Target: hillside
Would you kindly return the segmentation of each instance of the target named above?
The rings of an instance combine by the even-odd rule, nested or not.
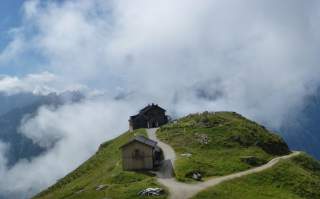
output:
[[[210,188],[196,195],[193,199],[240,199],[244,198],[249,199],[270,199],[274,198],[281,199],[320,199],[320,163],[316,161],[306,154],[302,154],[291,159],[280,162],[271,169],[262,172],[257,174],[254,174],[227,182],[221,184],[215,187]]]
[[[155,178],[151,175],[146,173],[138,173],[122,171],[119,147],[126,143],[131,138],[136,135],[146,135],[145,130],[137,130],[133,132],[127,132],[115,139],[107,142],[101,145],[97,153],[77,169],[59,181],[52,187],[33,198],[36,199],[56,199],[60,198],[77,199],[101,199],[105,197],[130,199],[141,198],[136,194],[142,189],[148,187],[160,187],[156,182]],[[167,198],[165,196],[157,198]],[[100,190],[96,190],[101,186]]]
[[[181,181],[188,181],[191,173],[195,171],[200,172],[204,177],[219,176],[225,175],[236,172],[241,171],[264,164],[268,161],[277,156],[289,154],[289,150],[287,145],[279,136],[272,134],[262,126],[243,117],[237,113],[225,112],[211,113],[205,112],[201,114],[192,114],[170,124],[163,126],[158,132],[158,137],[163,141],[171,145],[179,156],[175,164],[175,170],[177,179]]]
[[[290,153],[286,143],[278,136],[269,132],[266,128],[241,116],[237,113],[227,112],[210,113],[206,112],[200,114],[192,114],[163,126],[157,131],[158,138],[173,147],[176,153],[175,172],[177,180],[187,183],[191,186],[196,183],[191,177],[191,173],[195,171],[201,173],[205,180],[217,176],[223,176],[256,167],[264,164],[276,157],[285,155]],[[119,147],[135,135],[146,134],[144,128],[133,132],[127,132],[115,139],[102,144],[96,154],[74,171],[60,180],[53,186],[37,195],[33,199],[86,198],[94,199],[111,198],[142,198],[136,194],[144,188],[153,187],[162,187],[157,181],[156,177],[147,173],[125,172],[121,170],[121,160]],[[260,173],[252,174],[224,183],[201,192],[195,198],[270,198],[275,198],[275,194],[281,198],[319,198],[320,163],[305,155],[299,155],[287,160],[282,160],[271,168]],[[168,190],[166,195],[157,198],[167,198]],[[256,197],[261,190],[265,192]]]

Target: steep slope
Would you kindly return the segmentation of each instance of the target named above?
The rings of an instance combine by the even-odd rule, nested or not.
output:
[[[187,183],[190,188],[195,185],[191,175],[194,171],[201,173],[205,181],[218,176],[223,176],[259,166],[276,157],[290,154],[287,144],[278,136],[269,132],[266,128],[235,113],[229,112],[221,112],[213,113],[205,112],[201,114],[192,114],[163,126],[157,132],[158,138],[173,147],[176,153],[175,172],[177,180]],[[130,198],[141,198],[137,194],[140,190],[149,187],[162,187],[157,182],[156,178],[147,173],[126,172],[121,170],[121,157],[119,147],[132,137],[139,134],[146,134],[145,130],[141,129],[134,132],[128,132],[113,140],[109,141],[102,145],[96,154],[73,172],[60,180],[53,186],[34,197],[34,199],[86,198],[90,199],[115,198],[123,199]],[[254,194],[263,190],[262,199],[275,198],[276,193],[282,198],[310,198],[314,196],[318,197],[318,188],[319,163],[311,158],[304,155],[299,155],[294,158],[283,160],[266,170],[230,181],[225,181],[224,183],[200,193],[194,198],[250,198],[255,198]],[[241,181],[240,187],[232,184],[227,188],[228,183],[232,183]],[[239,191],[239,195],[227,195],[233,193],[233,189]],[[253,191],[253,195],[245,191],[246,188]],[[169,198],[165,195],[157,198]],[[257,176],[252,180],[252,176]]]
[[[168,143],[174,148],[178,155],[175,165],[176,178],[181,181],[187,181],[191,179],[192,173],[196,172],[201,173],[203,177],[220,176],[225,175],[239,171],[242,171],[257,166],[262,165],[276,156],[288,154],[289,150],[285,142],[278,136],[271,133],[262,126],[243,117],[237,113],[225,112],[219,112],[213,113],[205,112],[201,114],[192,114],[177,121],[162,127],[158,132],[158,137],[163,141]]]
[[[300,155],[295,157],[281,162],[276,165],[271,169],[264,171],[260,173],[254,174],[227,182],[221,184],[215,187],[210,188],[196,195],[193,199],[244,199],[242,198],[251,199],[270,199],[274,198],[281,199],[320,199],[320,163],[304,153]]]
[[[101,145],[97,153],[77,169],[59,181],[47,190],[37,195],[34,199],[56,199],[60,198],[77,199],[92,199],[113,198],[130,199],[141,198],[137,194],[140,190],[149,187],[161,187],[156,182],[155,178],[151,175],[146,173],[139,173],[122,171],[120,152],[119,147],[124,144],[135,135],[147,135],[144,129],[132,132],[128,132],[113,140],[107,142]],[[166,198],[166,195],[156,198]]]

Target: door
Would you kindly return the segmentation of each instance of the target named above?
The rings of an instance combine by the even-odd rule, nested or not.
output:
[[[144,152],[140,149],[136,148],[136,150],[135,148],[132,154],[133,164],[133,168],[137,170],[144,169],[145,169],[144,160]]]

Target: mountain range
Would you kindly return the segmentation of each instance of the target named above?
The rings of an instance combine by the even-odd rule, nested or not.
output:
[[[291,114],[285,121],[281,128],[279,130],[284,138],[292,149],[302,150],[307,152],[316,158],[320,160],[320,89],[318,89],[316,94],[307,96],[304,105],[301,110],[296,113]]]
[[[9,145],[6,155],[7,162],[7,166],[10,167],[14,165],[18,161],[22,159],[29,159],[39,155],[47,150],[35,143],[29,138],[22,134],[19,129],[22,119],[27,116],[31,117],[36,114],[38,109],[42,106],[52,106],[54,109],[66,103],[75,103],[79,101],[85,97],[81,93],[77,92],[66,92],[59,94],[53,93],[46,95],[37,95],[30,93],[21,93],[13,95],[0,94],[0,102],[1,106],[0,111],[0,141],[1,141]]]

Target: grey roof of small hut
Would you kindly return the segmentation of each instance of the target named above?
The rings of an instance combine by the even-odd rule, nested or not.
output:
[[[158,146],[157,147],[157,142],[148,138],[144,136],[138,135],[140,136],[137,136],[128,141],[128,142],[120,147],[121,148],[122,148],[132,143],[133,142],[137,141],[143,144],[153,147],[157,148]]]

